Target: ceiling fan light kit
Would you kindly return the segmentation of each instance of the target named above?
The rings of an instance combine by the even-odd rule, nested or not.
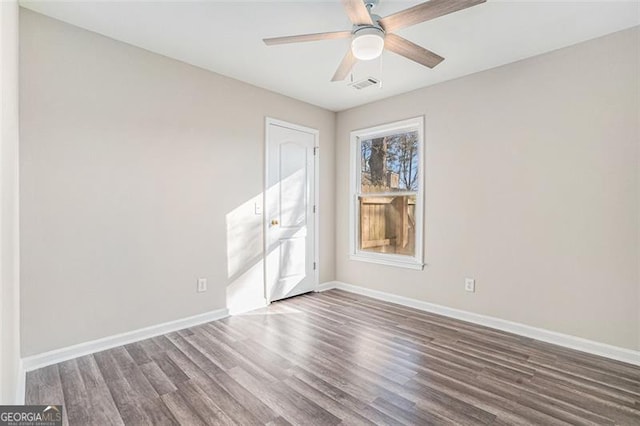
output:
[[[384,47],[384,32],[381,28],[373,27],[362,27],[354,31],[354,33],[351,45],[352,52],[356,59],[361,60],[371,60],[377,58],[382,54]]]
[[[371,14],[371,10],[380,0],[341,0],[346,13],[353,24],[353,29],[349,31],[343,31],[280,37],[263,39],[266,45],[271,45],[333,39],[352,37],[351,45],[334,75],[331,81],[342,81],[347,77],[358,60],[370,60],[379,57],[385,49],[418,63],[429,68],[433,68],[443,61],[443,57],[393,33],[397,30],[455,12],[486,2],[486,0],[432,0],[425,2],[383,18]]]

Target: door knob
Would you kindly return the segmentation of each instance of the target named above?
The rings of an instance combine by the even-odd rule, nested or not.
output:
[[[273,219],[271,222],[271,226],[272,225],[274,226],[279,224],[279,221],[277,219]]]

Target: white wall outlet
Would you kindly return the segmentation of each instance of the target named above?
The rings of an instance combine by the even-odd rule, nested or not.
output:
[[[255,203],[254,204],[254,214],[257,215],[262,215],[262,204],[257,202]]]
[[[197,282],[197,292],[203,292],[207,291],[207,279],[205,278],[199,278]]]
[[[475,279],[469,278],[465,278],[465,290],[468,292],[475,292]]]

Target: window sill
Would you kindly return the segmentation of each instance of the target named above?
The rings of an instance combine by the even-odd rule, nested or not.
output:
[[[351,254],[350,257],[351,260],[373,263],[381,265],[398,267],[415,270],[423,270],[425,265],[425,264],[411,258],[407,259],[398,259],[391,256],[378,255],[364,254],[359,253],[357,254]]]

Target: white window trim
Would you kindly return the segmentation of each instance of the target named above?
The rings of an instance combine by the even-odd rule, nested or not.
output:
[[[349,224],[350,246],[350,259],[360,261],[419,270],[424,268],[423,252],[424,246],[424,147],[425,143],[424,136],[424,116],[413,118],[365,129],[352,131],[350,135],[351,146],[350,165],[350,203]],[[419,163],[418,171],[419,175],[418,187],[416,197],[416,237],[415,256],[366,252],[358,249],[358,199],[360,184],[360,167],[358,166],[360,158],[360,149],[359,142],[374,137],[384,136],[408,129],[417,130],[419,137],[418,155]],[[403,195],[402,191],[388,195]]]

